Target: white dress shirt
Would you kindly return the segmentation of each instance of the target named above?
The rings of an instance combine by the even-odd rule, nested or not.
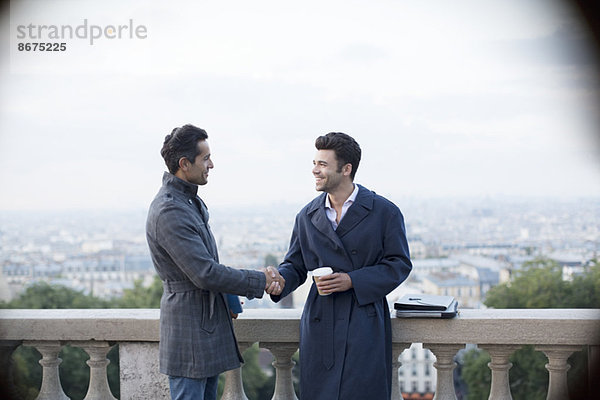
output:
[[[334,230],[336,230],[338,226],[338,222],[336,220],[337,214],[335,209],[331,205],[329,198],[329,193],[325,200],[325,208],[326,214],[331,223]],[[349,207],[352,205],[356,198],[358,193],[358,186],[354,184],[354,190],[348,198],[344,203],[342,207],[341,215],[339,220],[341,221],[346,213]]]

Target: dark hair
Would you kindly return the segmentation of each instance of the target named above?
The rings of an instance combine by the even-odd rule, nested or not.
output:
[[[199,153],[197,143],[208,138],[206,131],[190,124],[187,124],[179,128],[174,128],[170,135],[166,136],[161,150],[161,154],[170,173],[175,174],[179,169],[179,160],[183,157],[187,158],[192,164]]]
[[[338,172],[340,172],[343,166],[349,163],[352,165],[351,178],[353,180],[359,165],[361,157],[361,150],[359,145],[353,138],[346,134],[339,132],[331,132],[323,136],[319,136],[315,142],[315,147],[319,150],[334,150],[338,163]]]

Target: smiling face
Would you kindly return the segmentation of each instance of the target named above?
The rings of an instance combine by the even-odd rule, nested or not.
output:
[[[204,185],[208,183],[209,170],[215,167],[213,163],[212,163],[209,145],[205,139],[197,142],[198,150],[198,154],[192,164],[186,157],[179,160],[180,168],[177,172],[176,176],[188,182],[198,185]]]
[[[338,166],[338,162],[334,150],[318,150],[313,161],[313,167],[312,172],[315,178],[315,190],[330,193],[336,190],[348,175],[345,171],[350,164],[348,164],[340,169]]]

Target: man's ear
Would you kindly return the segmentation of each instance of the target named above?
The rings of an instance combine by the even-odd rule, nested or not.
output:
[[[190,164],[188,159],[185,157],[181,157],[179,160],[178,164],[180,169],[184,171],[187,171],[189,167]]]
[[[342,171],[343,175],[347,176],[351,176],[350,175],[352,171],[352,164],[348,163],[343,166]]]

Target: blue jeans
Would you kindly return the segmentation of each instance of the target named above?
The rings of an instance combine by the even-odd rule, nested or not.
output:
[[[172,400],[216,400],[218,383],[218,374],[217,376],[200,379],[181,377],[169,376],[170,392]]]

